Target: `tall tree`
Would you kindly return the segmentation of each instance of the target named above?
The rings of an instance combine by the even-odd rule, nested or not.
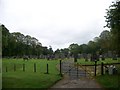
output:
[[[9,36],[10,34],[8,29],[3,25],[0,26],[2,30],[2,54],[3,56],[7,56],[8,52],[8,42]]]
[[[111,4],[108,10],[107,8],[107,15],[104,17],[106,17],[106,21],[107,23],[106,27],[110,28],[110,30],[112,34],[112,40],[114,47],[115,51],[119,54],[120,57],[120,1],[119,0],[115,0],[115,2],[112,2],[112,6]]]
[[[107,52],[111,50],[112,45],[111,44],[111,33],[107,30],[103,30],[105,31],[101,32],[101,34],[100,34],[98,42],[99,42],[100,48],[103,52]]]
[[[79,52],[79,45],[78,44],[74,44],[74,43],[70,45],[69,48],[71,54],[73,55],[74,54],[78,54]]]
[[[53,53],[53,51],[52,46],[49,46],[48,52],[51,56]]]

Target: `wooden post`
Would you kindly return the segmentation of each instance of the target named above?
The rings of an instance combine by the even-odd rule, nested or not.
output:
[[[25,64],[23,64],[23,71],[25,71]]]
[[[70,75],[70,64],[69,66],[69,77]]]
[[[77,78],[78,76],[78,62],[77,64]]]
[[[60,62],[60,75],[62,75],[61,64],[61,59]]]
[[[103,65],[103,61],[101,64],[101,75],[103,75],[104,70]]]
[[[95,59],[95,77],[96,75],[96,71],[97,61]]]
[[[36,72],[36,63],[34,63],[34,72]]]
[[[85,65],[85,78],[86,76],[87,71],[86,68],[86,63]]]
[[[49,73],[48,64],[47,65],[47,75]]]
[[[16,65],[14,63],[14,71],[16,71]]]

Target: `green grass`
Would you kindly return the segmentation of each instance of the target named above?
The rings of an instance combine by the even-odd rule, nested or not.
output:
[[[57,60],[52,60],[48,61],[44,59],[37,60],[33,59],[32,59],[28,61],[24,61],[21,59],[3,59],[2,62],[2,76],[3,82],[2,80],[3,88],[48,88],[54,84],[54,83],[62,78],[59,74],[59,72],[56,67],[56,63],[57,64],[60,62]],[[108,88],[118,87],[118,75],[104,75],[102,76],[97,76],[96,79],[103,87]],[[94,64],[94,62],[89,62],[91,61],[85,62],[85,60],[83,59],[81,59],[77,61],[81,64]],[[119,61],[117,60],[106,59],[105,61],[104,59],[104,63],[116,63]],[[46,66],[47,62],[49,65],[49,74],[43,74],[46,73]],[[33,68],[35,62],[37,67],[37,72],[35,72],[34,73]],[[25,64],[26,70],[25,68],[25,72],[23,72],[23,70],[22,65]],[[14,73],[14,63],[16,66],[16,70]],[[8,69],[8,72],[6,72],[6,65]],[[98,64],[102,62],[100,61],[98,61]],[[119,65],[118,67],[119,71],[120,71]]]
[[[120,62],[120,58],[117,59],[119,60],[113,60],[110,58],[106,58],[108,59],[102,60],[97,61],[97,64],[101,64],[102,61],[104,64],[114,63],[116,63]],[[92,61],[85,61],[85,59],[81,58],[83,59],[79,59],[77,60],[79,64],[84,65],[94,65],[96,63]]]
[[[118,72],[118,74],[114,75],[109,75],[107,74],[99,76],[96,77],[97,82],[98,82],[105,88],[116,88],[116,90],[118,90],[118,88],[120,85],[120,65],[116,65]],[[119,87],[119,89],[120,89],[120,88]]]
[[[60,62],[57,60],[48,61],[43,59],[39,60],[34,60],[24,61],[21,59],[16,60],[15,58],[15,60],[7,59],[3,59],[2,62],[2,70],[3,68],[2,78],[3,88],[48,88],[52,85],[57,81],[61,79],[61,75],[60,77],[59,72],[57,68],[56,69],[56,64],[57,64]],[[49,66],[49,74],[43,74],[46,73],[46,66],[47,62]],[[38,71],[34,72],[34,68],[33,70],[34,63],[36,63],[37,70]],[[23,70],[22,66],[24,62],[26,68],[25,71],[24,73]],[[16,65],[16,70],[14,73],[14,68],[13,70],[14,64]],[[8,69],[8,72],[6,72],[6,65]]]
[[[120,77],[117,75],[104,75],[102,76],[97,76],[96,79],[104,88],[118,88],[119,86],[119,81]]]

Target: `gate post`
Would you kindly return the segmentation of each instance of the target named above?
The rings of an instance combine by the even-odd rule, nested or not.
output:
[[[86,63],[85,66],[85,78],[86,76],[86,70],[87,72],[86,67]]]
[[[60,59],[60,74],[62,77],[62,69],[61,64],[62,64]]]
[[[70,64],[69,66],[69,77],[70,75]]]
[[[101,75],[103,75],[104,70],[103,65],[103,61],[101,64]]]
[[[78,76],[78,62],[77,64],[77,78]]]
[[[47,62],[46,68],[46,72],[43,74],[49,74],[49,69],[48,64]]]
[[[97,60],[95,60],[95,75],[96,77],[96,72]]]

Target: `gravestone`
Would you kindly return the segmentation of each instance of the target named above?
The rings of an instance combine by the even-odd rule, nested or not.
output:
[[[113,74],[117,74],[117,70],[115,66],[113,66]]]
[[[117,55],[115,54],[114,53],[112,59],[115,60],[117,60]]]
[[[110,65],[108,69],[109,76],[110,75],[114,74],[113,73],[113,65]]]
[[[112,58],[112,52],[110,51],[108,51],[108,58]]]
[[[108,74],[108,70],[109,66],[108,65],[104,66],[105,68],[105,73]]]
[[[81,59],[82,58],[80,53],[79,55],[78,53],[78,59]]]
[[[88,57],[86,53],[84,53],[83,56],[86,62],[87,60],[88,62]]]
[[[96,60],[96,56],[97,55],[93,54],[91,56],[91,61],[95,61]]]
[[[24,62],[26,59],[28,62],[29,57],[28,56],[24,56],[23,58]]]

